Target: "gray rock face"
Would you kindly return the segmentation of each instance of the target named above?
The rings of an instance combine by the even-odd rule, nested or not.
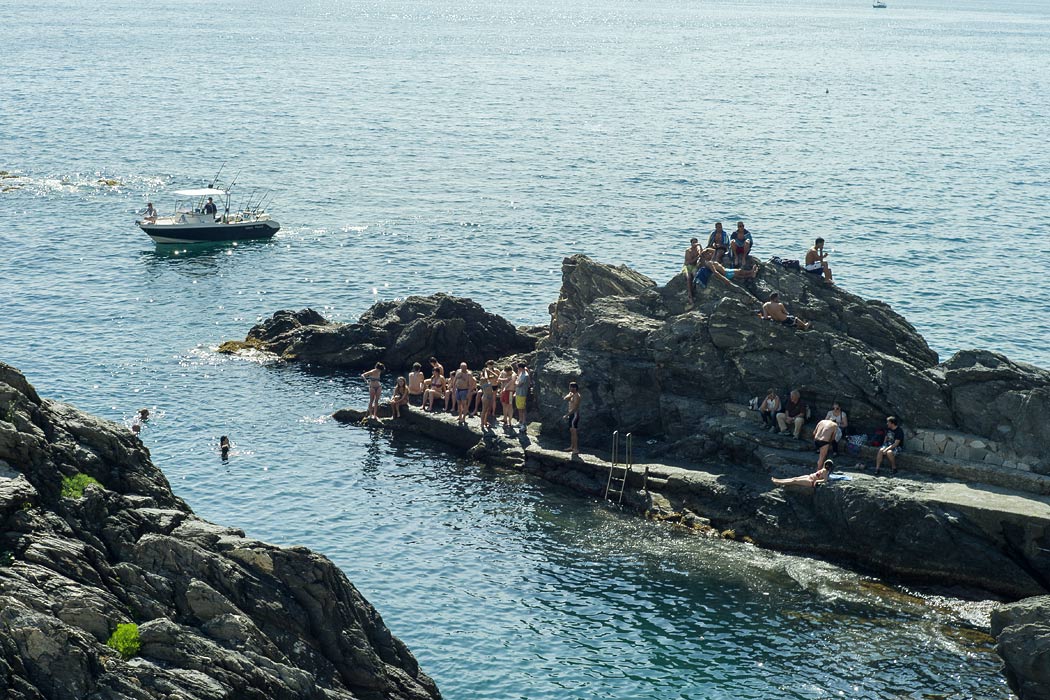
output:
[[[284,358],[325,366],[350,369],[370,368],[380,361],[393,370],[409,368],[414,362],[426,363],[429,357],[435,356],[447,367],[465,361],[472,367],[481,366],[486,360],[531,352],[535,346],[535,337],[515,327],[503,318],[487,312],[474,301],[442,294],[426,297],[413,296],[404,300],[377,303],[354,324],[330,323],[314,310],[278,311],[269,319],[251,328],[244,344],[278,354]]]
[[[1042,418],[1050,409],[1050,373],[986,352],[962,352],[943,365],[914,327],[883,302],[866,300],[807,275],[765,263],[756,279],[728,286],[716,281],[697,292],[696,306],[687,309],[684,278],[679,274],[664,288],[625,268],[602,265],[579,255],[564,260],[561,298],[552,308],[551,336],[538,344],[535,375],[542,420],[556,419],[564,411],[560,400],[570,379],[580,380],[586,427],[581,437],[605,441],[613,429],[678,438],[694,433],[696,423],[724,402],[744,403],[772,387],[783,393],[798,386],[814,414],[826,412],[835,400],[841,401],[854,425],[880,427],[889,414],[900,416],[905,425],[962,430],[995,439],[1022,453],[1043,457],[1050,447],[1050,431]],[[756,313],[772,291],[778,291],[791,312],[815,324],[806,332],[762,319]]]
[[[421,672],[412,654],[384,625],[379,615],[330,561],[301,547],[282,548],[245,538],[243,532],[200,521],[172,491],[140,441],[122,427],[93,418],[70,407],[40,399],[22,375],[8,365],[0,365],[0,486],[0,696],[14,700],[133,698],[227,699],[378,698],[422,700],[441,697],[432,680]],[[127,661],[105,643],[119,623],[137,622],[142,650]],[[80,498],[61,497],[62,479],[86,473],[102,485],[88,486]]]
[[[991,622],[992,633],[997,639],[997,651],[1004,661],[1004,673],[1011,688],[1021,700],[1050,700],[1050,595],[1025,599],[993,610]]]

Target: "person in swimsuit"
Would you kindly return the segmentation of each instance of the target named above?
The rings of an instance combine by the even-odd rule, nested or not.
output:
[[[413,364],[412,369],[408,376],[408,387],[409,405],[421,406],[423,402],[423,396],[425,389],[425,378],[421,368],[421,364],[417,362]]]
[[[717,263],[721,264],[723,258],[728,251],[729,241],[729,236],[723,229],[721,222],[716,222],[714,231],[710,235],[706,247],[714,251],[712,259]]]
[[[404,377],[398,377],[392,396],[389,402],[393,418],[400,418],[400,406],[408,406],[409,398],[408,386]]]
[[[579,392],[578,383],[574,381],[569,383],[569,393],[563,398],[567,403],[567,413],[565,417],[568,421],[570,434],[570,457],[579,457],[578,440],[578,431],[580,415],[579,410],[582,397]]]
[[[694,282],[705,288],[712,276],[719,278],[727,285],[731,285],[733,279],[743,279],[756,277],[758,272],[758,265],[749,270],[727,270],[719,263],[715,261],[715,251],[711,247],[702,251],[700,257],[700,265],[695,277]]]
[[[453,387],[455,391],[455,399],[458,410],[458,422],[461,426],[466,424],[470,390],[476,385],[476,381],[473,375],[469,370],[466,362],[462,362],[459,368],[454,374],[452,378]]]
[[[807,251],[803,268],[807,273],[818,274],[822,274],[825,282],[829,284],[834,284],[831,270],[826,260],[828,254],[824,252],[824,246],[825,242],[823,238],[816,238],[814,246]]]
[[[729,250],[731,266],[735,268],[741,268],[746,266],[748,256],[753,244],[752,237],[742,221],[737,223],[737,228],[730,240]]]
[[[777,321],[789,327],[797,327],[807,331],[812,324],[788,313],[784,304],[780,302],[778,292],[771,293],[767,302],[763,304],[760,314],[762,318]]]
[[[818,453],[818,458],[817,465],[818,469],[823,465],[828,456],[830,450],[836,439],[836,435],[839,430],[838,424],[834,420],[825,419],[818,422],[814,430],[814,446]]]
[[[374,368],[365,372],[360,376],[368,382],[369,388],[369,404],[367,413],[370,417],[378,419],[378,409],[381,397],[381,386],[380,377],[385,368],[381,362],[377,362]]]
[[[495,369],[495,360],[487,360],[481,374],[481,426],[483,431],[487,430],[491,427],[490,422],[494,416],[494,412],[496,401],[496,390],[499,379],[499,372]]]
[[[429,362],[432,368],[432,371],[436,371],[444,377],[444,367],[440,364],[436,358],[437,357],[429,357]]]
[[[444,398],[444,376],[436,369],[435,369],[430,380],[430,386],[424,393],[424,411],[434,412],[434,406],[436,400]]]
[[[501,372],[499,376],[500,396],[499,396],[502,412],[502,423],[504,427],[510,427],[512,415],[511,397],[512,393],[514,378],[514,372],[511,366],[507,365]]]
[[[224,462],[228,461],[231,444],[228,436],[224,435],[220,437],[219,445],[220,447],[220,456],[222,461]]]
[[[690,239],[690,247],[685,250],[683,272],[686,276],[688,297],[691,305],[694,302],[695,292],[695,284],[694,280],[698,267],[701,250],[699,246],[699,242],[697,238]]]
[[[813,488],[819,483],[823,483],[827,480],[828,476],[834,469],[834,465],[832,460],[825,460],[822,466],[815,472],[808,475],[795,477],[787,479],[781,479],[773,478],[772,481],[776,486],[803,486]]]

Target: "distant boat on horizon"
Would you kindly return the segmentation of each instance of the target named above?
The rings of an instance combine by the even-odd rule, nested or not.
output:
[[[882,9],[883,9],[887,7],[886,3],[881,0],[873,0],[873,8]]]

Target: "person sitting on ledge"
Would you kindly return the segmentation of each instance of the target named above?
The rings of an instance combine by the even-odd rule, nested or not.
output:
[[[825,460],[820,468],[815,472],[808,475],[784,479],[773,478],[771,481],[778,486],[803,486],[813,488],[819,483],[823,483],[827,481],[829,475],[834,469],[834,464],[832,460]]]
[[[874,472],[877,476],[884,458],[888,460],[892,474],[897,474],[896,456],[899,455],[904,445],[904,431],[899,425],[895,416],[889,416],[886,421],[887,425],[887,430],[883,445],[876,455],[876,460]]]
[[[409,402],[409,394],[407,382],[404,377],[399,376],[391,398],[389,402],[393,418],[400,418],[400,410],[401,406],[407,406]]]
[[[846,412],[842,410],[840,402],[836,400],[833,403],[832,409],[826,415],[825,419],[834,421],[837,425],[839,429],[836,434],[835,441],[832,446],[833,453],[838,454],[838,443],[845,437],[848,427],[848,418]]]
[[[714,261],[721,264],[724,256],[727,254],[730,240],[728,235],[723,229],[721,222],[716,222],[714,231],[710,235],[706,247],[714,250]]]
[[[748,256],[752,248],[753,242],[752,237],[742,221],[737,223],[737,228],[734,232],[730,240],[729,249],[731,267],[736,268],[741,268],[746,266]]]
[[[759,405],[760,414],[763,422],[764,427],[768,428],[771,432],[777,432],[776,414],[780,412],[781,408],[781,401],[779,396],[774,388],[769,388],[766,396]]]
[[[719,263],[715,261],[715,251],[711,248],[707,248],[700,253],[700,265],[695,277],[694,282],[705,288],[712,275],[718,278],[728,285],[731,285],[733,279],[749,279],[757,276],[758,267],[756,266],[749,270],[727,270]]]
[[[797,389],[790,392],[789,400],[782,411],[776,415],[778,425],[781,433],[785,435],[791,432],[788,428],[789,423],[793,425],[793,436],[797,439],[801,439],[801,431],[806,418],[806,404],[801,400],[800,393]]]
[[[408,376],[408,392],[410,405],[422,406],[423,402],[423,397],[425,389],[425,377],[419,362],[415,362],[412,366],[412,370]]]
[[[780,322],[789,327],[796,327],[806,330],[810,329],[812,324],[788,313],[784,304],[779,299],[779,295],[776,291],[769,295],[769,300],[763,304],[760,314],[763,318]]]
[[[824,244],[825,242],[823,238],[816,238],[814,246],[807,251],[803,268],[807,273],[822,274],[825,282],[829,284],[833,284],[832,272],[826,260],[828,254],[824,252]]]
[[[445,396],[444,378],[441,372],[436,367],[433,371],[429,386],[424,393],[424,411],[431,412],[436,411],[435,406],[438,400],[443,401]]]

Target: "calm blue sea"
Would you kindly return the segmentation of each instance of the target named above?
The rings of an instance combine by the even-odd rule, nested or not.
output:
[[[677,271],[686,241],[715,221],[746,221],[761,256],[799,257],[816,234],[827,238],[838,282],[855,293],[888,301],[909,318],[944,358],[960,348],[985,347],[1050,368],[1045,274],[1050,258],[1050,6],[1022,0],[890,0],[884,11],[863,0],[738,1],[712,0],[474,2],[447,0],[252,2],[38,0],[0,3],[0,168],[19,176],[0,180],[0,359],[23,369],[42,393],[121,422],[143,405],[157,413],[142,437],[176,489],[201,515],[279,543],[308,545],[331,556],[363,590],[450,698],[1008,698],[989,645],[968,631],[985,623],[987,604],[896,595],[828,564],[679,536],[527,479],[455,459],[434,446],[335,425],[327,417],[334,408],[361,402],[363,385],[354,378],[219,356],[212,349],[278,309],[311,306],[336,319],[353,319],[376,300],[443,291],[469,296],[519,323],[542,323],[559,287],[561,258],[576,252],[634,267],[663,283]],[[157,248],[131,223],[148,199],[167,210],[173,188],[204,185],[223,162],[243,197],[273,192],[272,212],[284,227],[273,241],[190,250]],[[236,443],[229,466],[220,464],[215,443],[225,433]]]

